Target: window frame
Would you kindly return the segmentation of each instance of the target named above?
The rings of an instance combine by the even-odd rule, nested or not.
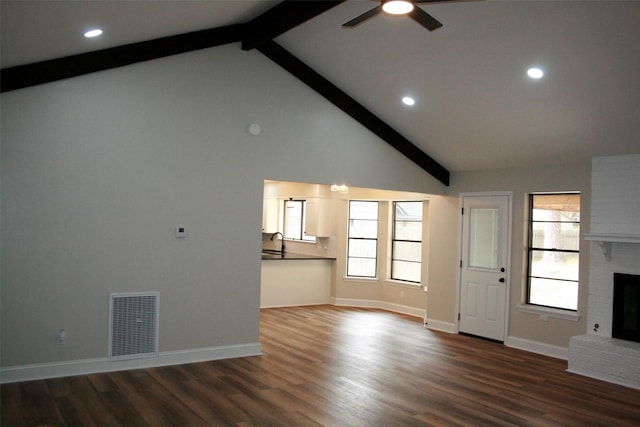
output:
[[[316,236],[306,236],[306,213],[307,215],[306,199],[298,199],[290,198],[283,201],[283,226],[282,224],[283,232],[283,238],[290,241],[305,242],[316,243]],[[287,203],[294,202],[301,203],[301,211],[299,228],[299,232],[300,238],[291,237],[287,235],[288,221],[287,208],[288,210]]]
[[[377,273],[378,269],[378,257],[379,223],[380,217],[379,213],[380,205],[380,201],[362,200],[349,200],[347,232],[347,251],[346,256],[345,277],[353,279],[377,279],[378,275]],[[356,237],[351,237],[351,220],[368,221],[376,221],[376,238]],[[350,256],[350,248],[352,240],[371,241],[375,241],[375,257],[356,257]],[[358,218],[352,218],[352,202],[365,203],[375,203],[377,214],[375,220]],[[349,273],[350,259],[373,259],[374,263],[374,271],[373,275],[357,275]]]
[[[421,285],[422,260],[418,261],[408,260],[395,257],[395,242],[401,242],[418,243],[422,246],[423,215],[424,203],[421,201],[393,201],[392,206],[393,211],[392,220],[391,241],[390,272],[389,276],[391,280],[403,282],[403,283]],[[420,221],[409,221],[403,220],[399,222],[419,222],[421,225],[421,231],[420,240],[396,239],[396,227],[398,223],[397,216],[397,205],[403,203],[419,203],[421,208]],[[394,270],[394,261],[399,261],[419,264],[420,268],[420,277],[418,281],[409,280],[402,278],[395,277]]]
[[[562,307],[555,305],[547,305],[531,302],[531,292],[532,278],[551,280],[556,280],[560,282],[575,282],[579,289],[580,280],[579,275],[580,256],[579,241],[581,221],[580,218],[576,221],[548,221],[534,220],[534,198],[537,196],[559,196],[578,195],[580,199],[580,211],[582,208],[582,199],[580,191],[566,191],[564,192],[551,192],[529,193],[528,202],[528,214],[527,259],[526,294],[526,305],[534,307],[552,310],[558,310],[563,312],[578,313],[578,308],[579,297],[576,296],[576,309]],[[535,252],[549,252],[571,254],[576,254],[578,258],[578,277],[576,280],[537,276],[532,276],[532,271],[533,257]],[[544,223],[546,222],[572,223],[578,225],[578,249],[567,249],[547,248],[534,246],[534,223]]]

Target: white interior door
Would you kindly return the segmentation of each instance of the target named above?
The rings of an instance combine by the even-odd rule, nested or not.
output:
[[[507,287],[508,283],[507,266],[509,245],[510,199],[508,195],[498,195],[494,196],[463,196],[462,225],[462,245],[459,299],[459,331],[504,342],[506,325],[507,299]]]

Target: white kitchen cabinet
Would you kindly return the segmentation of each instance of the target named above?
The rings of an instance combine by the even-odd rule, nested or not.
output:
[[[333,201],[331,199],[315,198],[310,198],[306,200],[306,209],[305,232],[306,235],[319,237],[330,237],[335,235],[334,228],[334,218],[332,214]]]
[[[263,211],[262,232],[267,233],[274,233],[278,231],[279,213],[279,200],[274,198],[263,199]]]

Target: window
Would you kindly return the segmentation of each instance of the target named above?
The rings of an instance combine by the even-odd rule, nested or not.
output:
[[[347,265],[347,277],[361,277],[376,278],[377,256],[378,209],[378,202],[374,201],[349,201],[349,208],[348,250]]]
[[[292,240],[299,240],[315,242],[316,240],[315,236],[308,236],[305,234],[306,212],[306,200],[291,200],[285,200],[284,207],[285,205],[284,214],[284,238]]]
[[[565,193],[563,194],[530,194],[530,201],[528,259],[528,292],[527,303],[535,305],[577,311],[579,270],[580,203],[580,193]]]
[[[421,279],[421,259],[422,237],[422,212],[423,206],[422,202],[394,202],[393,233],[392,241],[391,272],[391,279],[416,283],[420,283]]]

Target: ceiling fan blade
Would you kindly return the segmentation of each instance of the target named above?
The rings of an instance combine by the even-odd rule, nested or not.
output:
[[[408,15],[420,24],[426,28],[430,31],[437,29],[443,26],[443,24],[421,9],[416,6]]]
[[[359,24],[368,19],[378,14],[382,11],[382,5],[370,10],[355,18],[342,25],[344,27],[354,27]]]

